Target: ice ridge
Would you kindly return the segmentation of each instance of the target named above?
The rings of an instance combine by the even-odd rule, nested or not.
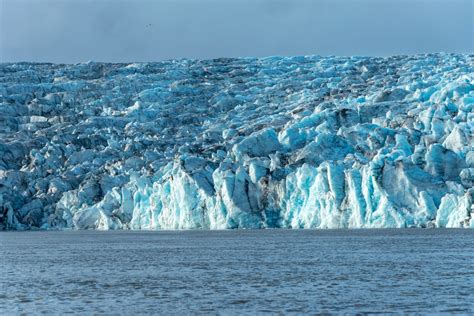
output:
[[[209,60],[172,60],[163,62],[122,64],[88,62],[79,64],[0,63],[0,229],[192,229],[275,228],[474,227],[474,54],[428,54],[414,56],[372,57],[330,57],[310,56],[254,58],[225,58]]]

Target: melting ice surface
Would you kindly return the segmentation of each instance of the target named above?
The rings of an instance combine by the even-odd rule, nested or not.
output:
[[[201,60],[176,60],[154,63],[115,64],[91,62],[73,65],[20,63],[0,65],[0,220],[2,228],[23,229],[32,227],[90,229],[211,229],[280,227],[303,228],[442,227],[474,227],[474,139],[474,55],[431,54],[382,58],[310,56]]]

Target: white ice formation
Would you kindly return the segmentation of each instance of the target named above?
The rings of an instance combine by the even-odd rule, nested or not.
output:
[[[177,60],[154,63],[115,64],[91,62],[73,65],[24,63],[0,64],[0,227],[6,229],[42,228],[47,229],[210,229],[279,227],[300,228],[461,227],[474,227],[474,55],[430,54],[382,58],[309,56],[202,60]]]

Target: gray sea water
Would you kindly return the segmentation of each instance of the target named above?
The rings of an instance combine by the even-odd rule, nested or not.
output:
[[[59,314],[67,313],[128,314],[144,313],[161,314],[230,314],[281,313],[285,314],[330,313],[427,313],[440,312],[474,314],[474,230],[424,230],[412,229],[387,230],[249,230],[221,231],[121,232],[78,231],[52,232],[0,232],[0,314],[34,313]]]

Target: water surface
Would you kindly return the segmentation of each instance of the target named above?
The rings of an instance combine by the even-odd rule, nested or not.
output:
[[[334,313],[379,312],[427,313],[436,312],[474,313],[474,230],[426,230],[410,229],[386,230],[272,230],[120,232],[76,231],[52,232],[0,232],[0,313],[51,313],[62,314],[67,312],[117,314],[148,313],[175,314],[189,313],[226,314],[278,312],[299,314],[304,313],[329,312]]]

